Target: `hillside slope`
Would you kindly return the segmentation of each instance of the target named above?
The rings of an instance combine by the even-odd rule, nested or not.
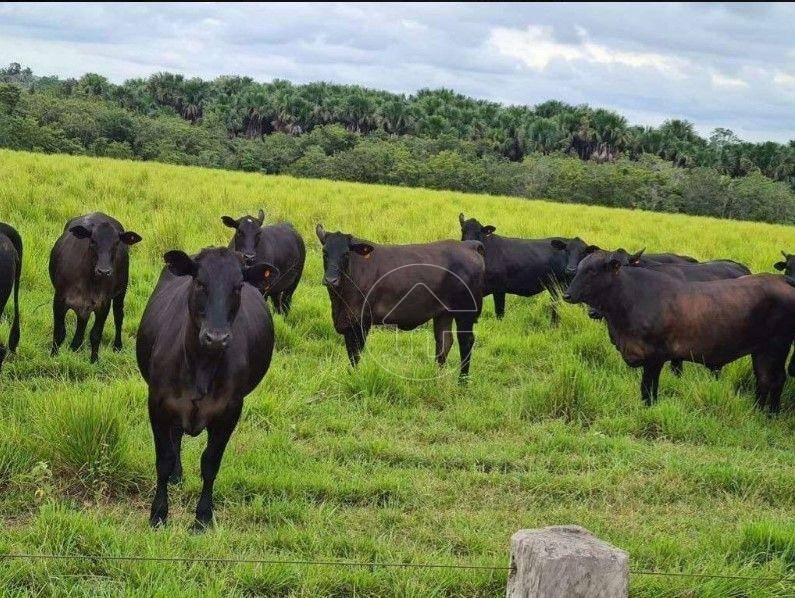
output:
[[[630,552],[632,568],[773,578],[792,573],[795,551],[795,384],[787,383],[779,418],[770,419],[752,408],[753,378],[747,358],[726,368],[717,381],[702,368],[687,365],[682,379],[663,373],[659,404],[645,409],[638,398],[638,373],[627,368],[609,342],[603,324],[589,320],[580,307],[564,306],[560,327],[549,328],[549,298],[509,298],[505,320],[497,321],[489,298],[479,326],[469,386],[457,386],[455,351],[440,379],[428,354],[430,328],[407,333],[374,332],[358,371],[349,369],[342,340],[333,329],[314,227],[317,222],[379,242],[414,242],[459,236],[457,213],[473,215],[510,236],[576,235],[601,246],[674,250],[701,258],[727,257],[769,272],[781,249],[795,253],[795,228],[454,193],[276,177],[142,163],[0,151],[0,219],[18,226],[26,245],[22,285],[22,338],[18,354],[7,359],[0,380],[0,553],[51,553],[299,559],[507,565],[508,538],[518,528],[576,522]],[[219,216],[252,213],[262,207],[268,221],[290,219],[305,237],[308,263],[289,318],[276,317],[277,349],[270,372],[248,401],[216,482],[218,528],[198,537],[187,532],[200,486],[198,461],[205,437],[185,440],[185,483],[172,490],[172,518],[166,530],[150,531],[146,522],[154,479],[154,454],[146,411],[146,390],[135,365],[133,335],[167,249],[195,250],[229,240]],[[0,560],[0,586],[19,591],[120,593],[334,595],[494,595],[505,591],[503,571],[75,561]],[[124,351],[112,353],[108,325],[98,364],[89,364],[87,351],[48,357],[52,326],[47,257],[67,218],[96,209],[108,212],[144,237],[132,250]],[[632,594],[654,596],[664,593],[784,595],[793,589],[783,582],[636,575],[631,578]],[[8,323],[1,322],[0,338],[6,339]]]

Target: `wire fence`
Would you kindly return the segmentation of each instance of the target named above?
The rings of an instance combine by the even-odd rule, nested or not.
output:
[[[379,568],[447,569],[496,571],[510,573],[512,567],[504,565],[475,565],[448,563],[411,563],[368,561],[348,561],[251,558],[221,557],[172,557],[117,555],[60,554],[7,553],[0,555],[0,561],[15,560],[79,560],[121,562],[145,562],[195,564],[218,564],[229,565],[238,564],[288,566],[322,566],[367,568],[374,571]],[[683,572],[630,569],[630,575],[641,576],[657,576],[736,580],[778,583],[795,583],[795,575],[775,577]]]

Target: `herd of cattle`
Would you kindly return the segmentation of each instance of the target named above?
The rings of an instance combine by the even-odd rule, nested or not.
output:
[[[439,366],[444,364],[453,343],[453,322],[461,356],[460,377],[468,376],[474,340],[474,326],[481,312],[483,296],[493,295],[497,318],[505,316],[505,294],[532,296],[546,290],[552,295],[552,323],[557,322],[557,299],[588,305],[590,317],[605,320],[610,339],[630,367],[642,367],[641,396],[648,406],[656,399],[661,368],[668,360],[678,375],[685,360],[703,364],[717,374],[723,365],[749,354],[752,358],[758,407],[777,412],[786,375],[785,363],[795,337],[795,256],[784,254],[785,260],[773,265],[785,275],[752,274],[746,266],[728,259],[704,262],[671,253],[650,254],[603,250],[578,238],[519,239],[499,236],[494,228],[460,215],[461,239],[409,245],[378,245],[342,232],[327,232],[319,223],[315,231],[322,246],[325,285],[329,294],[334,328],[343,336],[351,364],[356,365],[372,325],[410,330],[432,320]],[[165,523],[168,511],[167,485],[182,479],[181,442],[184,433],[195,436],[207,429],[208,441],[200,462],[203,486],[196,512],[196,526],[201,529],[212,522],[212,489],[225,447],[240,417],[244,397],[257,386],[268,370],[274,346],[274,327],[267,304],[269,297],[276,312],[287,316],[304,268],[306,249],[302,238],[289,222],[265,226],[262,209],[257,217],[221,218],[235,232],[228,246],[207,248],[192,256],[175,249],[164,254],[165,266],[143,314],[137,334],[136,360],[149,389],[148,409],[156,451],[157,484],[149,521],[154,525]],[[114,350],[121,349],[125,298],[129,275],[129,248],[142,238],[105,213],[94,213],[70,219],[50,252],[49,273],[54,289],[52,355],[56,354],[66,337],[65,316],[69,309],[76,313],[76,329],[70,347],[80,349],[91,313],[96,317],[90,333],[91,361],[97,360],[104,325],[112,305],[115,325]],[[23,245],[16,229],[0,222],[0,314],[13,291],[14,303],[8,348],[14,352],[20,339],[19,290]],[[0,342],[0,366],[7,350]]]

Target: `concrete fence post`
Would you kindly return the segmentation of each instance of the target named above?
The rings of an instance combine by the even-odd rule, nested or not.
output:
[[[597,538],[584,528],[572,525],[520,530],[511,537],[510,569],[506,597],[511,598],[625,598],[628,594],[628,553]]]

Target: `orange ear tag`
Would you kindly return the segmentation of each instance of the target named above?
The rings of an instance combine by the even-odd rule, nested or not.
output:
[[[270,270],[265,270],[264,273],[264,277],[267,278],[269,277],[271,273]]]

